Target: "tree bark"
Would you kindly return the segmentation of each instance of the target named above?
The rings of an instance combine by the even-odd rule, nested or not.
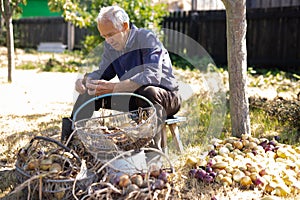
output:
[[[246,0],[222,0],[224,4],[226,9],[227,39],[227,49],[229,80],[230,108],[230,112],[232,131],[232,135],[239,137],[243,134],[251,134],[249,111],[249,104],[247,94],[247,60],[246,37],[246,31],[247,27],[246,16]]]
[[[6,43],[7,49],[8,67],[8,82],[12,82],[12,74],[15,69],[15,62],[14,45],[13,26],[12,21],[12,17],[13,9],[11,6],[11,0],[6,0],[8,1],[2,1],[1,4],[3,3],[4,10],[2,10],[4,16],[6,29]]]
[[[7,33],[6,36],[7,45],[8,61],[8,82],[12,82],[12,73],[14,72],[15,68],[15,58],[14,47],[14,43],[13,30],[12,17],[10,17],[6,22]]]

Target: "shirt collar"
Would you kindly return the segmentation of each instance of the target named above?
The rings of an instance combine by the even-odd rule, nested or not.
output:
[[[136,35],[138,29],[134,24],[130,23],[130,30],[129,34],[125,48],[125,50],[132,48],[135,39],[134,39]]]

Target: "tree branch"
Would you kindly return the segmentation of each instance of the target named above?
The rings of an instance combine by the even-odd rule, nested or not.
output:
[[[4,13],[4,5],[3,0],[0,0],[0,7],[1,11],[0,9],[1,14],[5,20],[6,15],[5,17]]]
[[[12,7],[11,13],[13,13],[19,5],[20,2],[18,1],[19,2],[15,2],[17,3],[13,6]]]

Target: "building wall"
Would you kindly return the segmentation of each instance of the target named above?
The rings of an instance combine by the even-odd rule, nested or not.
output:
[[[27,0],[27,4],[26,5],[22,5],[23,10],[21,18],[36,17],[42,17],[57,16],[61,16],[61,13],[55,12],[51,12],[49,9],[48,4],[48,0]]]
[[[221,10],[225,9],[223,2],[220,0],[197,0],[197,10]]]

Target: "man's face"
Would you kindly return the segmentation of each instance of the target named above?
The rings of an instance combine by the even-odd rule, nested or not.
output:
[[[122,50],[125,46],[127,38],[126,29],[127,31],[128,27],[127,23],[124,23],[123,26],[122,30],[120,30],[116,29],[110,21],[106,21],[98,23],[98,30],[102,38],[103,37],[106,41],[107,43],[111,45],[114,49],[118,51]]]

